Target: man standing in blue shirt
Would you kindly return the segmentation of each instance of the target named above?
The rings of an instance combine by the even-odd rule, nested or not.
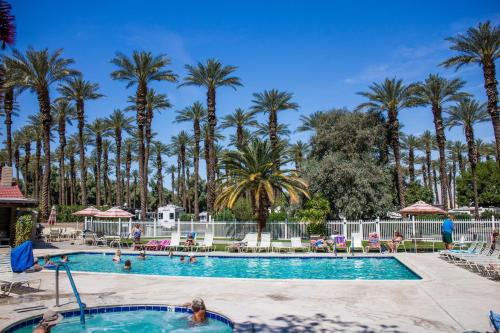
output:
[[[451,250],[453,241],[452,234],[454,230],[454,223],[453,223],[451,215],[447,215],[442,225],[442,239],[444,243],[447,250]]]

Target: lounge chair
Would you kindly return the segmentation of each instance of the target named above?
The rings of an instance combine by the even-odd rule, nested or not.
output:
[[[286,253],[287,252],[291,251],[291,246],[283,242],[272,242],[271,245],[271,251],[274,252],[281,252],[283,249]]]
[[[310,248],[308,246],[304,246],[300,237],[291,237],[291,251],[292,249],[295,253],[298,250],[304,251],[309,251]]]
[[[150,241],[142,246],[145,250],[154,251],[158,250],[159,244],[160,242],[156,240],[150,240]]]
[[[162,240],[158,242],[157,250],[163,251],[164,250],[170,245],[171,241],[172,240],[166,239]]]
[[[214,235],[211,233],[206,233],[204,236],[203,243],[202,241],[199,245],[195,246],[196,251],[204,250],[206,251],[213,250],[215,249],[215,245],[213,243]]]
[[[334,239],[334,252],[336,253],[340,250],[345,250],[343,251],[349,252],[349,248],[348,248],[345,236],[341,235],[335,235],[333,239]]]
[[[349,252],[352,253],[355,251],[360,249],[363,253],[365,252],[365,248],[363,246],[362,241],[362,237],[361,233],[352,233],[351,236],[351,244],[349,248]]]
[[[269,233],[262,233],[261,236],[261,240],[257,247],[256,246],[256,251],[260,252],[262,250],[269,252],[271,248],[271,234]]]
[[[27,284],[29,287],[31,282],[38,281],[38,290],[40,290],[41,282],[41,278],[39,273],[16,273],[12,271],[11,262],[11,251],[10,247],[5,247],[0,249],[0,279],[1,287],[3,290],[3,295],[9,295],[14,285],[18,285]]]
[[[170,244],[166,246],[165,245],[165,249],[171,249],[176,250],[177,248],[181,248],[184,247],[180,245],[180,234],[176,232],[172,232],[171,237]]]
[[[370,233],[369,236],[368,240],[368,244],[365,249],[365,252],[368,253],[373,249],[378,250],[380,254],[381,252],[381,244],[379,235],[376,233]]]
[[[257,234],[255,233],[249,233],[245,235],[245,236],[241,241],[237,241],[230,245],[226,246],[225,250],[228,252],[231,250],[242,251],[248,243],[249,238],[250,239],[257,238]]]
[[[258,245],[257,236],[259,236],[255,233],[251,233],[253,234],[248,234],[246,245],[243,245],[240,249],[241,251],[245,251],[248,252],[249,250],[254,251],[257,249],[257,243]]]

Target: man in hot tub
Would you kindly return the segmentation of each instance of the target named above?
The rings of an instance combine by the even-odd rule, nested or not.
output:
[[[193,322],[198,323],[204,322],[206,319],[206,308],[203,299],[196,297],[191,303],[187,303],[183,306],[190,307],[191,307],[192,311],[193,311],[192,320]]]

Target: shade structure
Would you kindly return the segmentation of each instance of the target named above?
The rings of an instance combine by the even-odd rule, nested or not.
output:
[[[411,215],[432,214],[442,214],[446,213],[446,211],[438,207],[428,204],[423,201],[419,201],[414,204],[399,210],[399,213],[406,215]]]
[[[134,216],[134,215],[117,207],[112,207],[106,211],[97,213],[94,217],[105,218],[130,218]]]
[[[102,212],[96,208],[92,206],[90,206],[82,210],[72,213],[72,215],[79,216],[91,217],[97,215],[95,214]]]

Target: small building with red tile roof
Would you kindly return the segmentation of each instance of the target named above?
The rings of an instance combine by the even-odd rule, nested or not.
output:
[[[3,167],[1,171],[0,188],[0,245],[13,245],[15,240],[16,223],[18,212],[18,208],[36,207],[38,203],[37,200],[31,199],[25,197],[16,183],[12,181],[12,169],[9,167]]]

